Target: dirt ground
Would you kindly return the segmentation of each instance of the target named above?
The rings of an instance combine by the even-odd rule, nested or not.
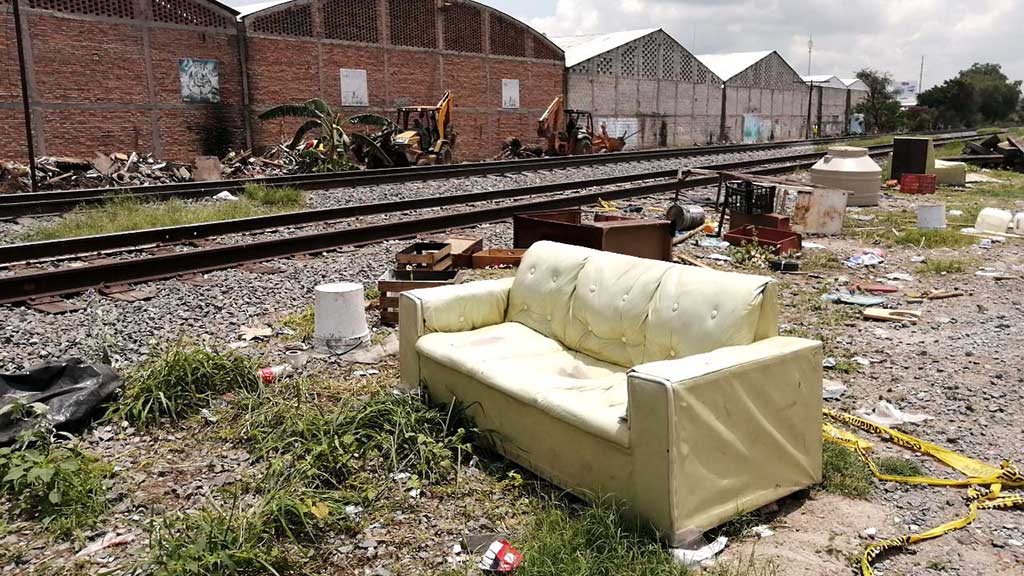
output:
[[[847,387],[828,407],[851,414],[886,400],[903,410],[933,417],[921,424],[904,425],[899,429],[989,463],[1024,462],[1021,411],[1024,380],[1024,239],[1012,238],[983,249],[977,239],[924,239],[922,245],[901,245],[900,235],[914,228],[912,205],[925,199],[892,194],[876,208],[848,211],[844,236],[807,239],[824,247],[805,250],[799,274],[773,273],[725,249],[688,244],[676,249],[713,267],[775,276],[780,284],[782,334],[821,338],[835,364],[824,376]],[[146,434],[113,423],[91,430],[83,438],[84,448],[115,465],[114,507],[96,529],[75,542],[52,541],[38,525],[28,522],[0,523],[0,574],[130,574],[146,552],[146,523],[154,516],[171,510],[194,510],[208,503],[216,489],[258,475],[261,464],[224,440],[216,406],[211,413]],[[308,573],[366,575],[437,574],[468,567],[475,558],[460,544],[465,534],[494,533],[516,537],[528,521],[540,494],[558,492],[524,471],[485,455],[463,463],[457,482],[419,489],[394,479],[386,506],[364,513],[354,512],[356,530],[316,543],[317,558]],[[917,532],[965,515],[964,490],[876,482],[872,494],[860,500],[813,490],[809,496],[784,500],[764,521],[774,533],[762,538],[748,532],[730,543],[722,558],[728,561],[755,558],[771,560],[783,575],[852,575],[865,546],[873,540]],[[1024,511],[982,511],[972,526],[875,562],[877,575],[1024,575]],[[1024,176],[995,173],[1004,183],[943,192],[926,200],[966,214],[949,220],[965,223],[982,205],[1024,210]],[[921,311],[921,322],[912,324],[864,320],[857,306],[821,301],[822,294],[858,284],[888,284],[898,290],[885,296],[885,307]],[[372,364],[382,375],[367,379],[364,365],[313,361],[306,369],[328,375],[354,394],[394,385],[397,360],[390,355]],[[880,454],[905,456],[917,462],[929,476],[957,477],[940,464],[872,440]],[[129,543],[75,559],[84,544],[110,533],[131,535]],[[842,263],[866,249],[883,250],[883,264],[853,270]],[[930,290],[957,291],[963,295],[943,300],[910,302],[909,295]],[[665,209],[665,198],[644,203],[651,213]],[[253,346],[276,350],[286,344],[275,338]],[[732,263],[706,258],[713,254],[733,255]],[[282,318],[273,316],[265,321],[276,326]]]

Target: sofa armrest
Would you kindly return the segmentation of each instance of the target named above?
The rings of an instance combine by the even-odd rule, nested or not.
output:
[[[419,387],[419,362],[415,347],[419,337],[432,332],[462,332],[500,323],[505,321],[509,294],[514,278],[498,279],[413,290],[401,293],[399,299],[399,324],[401,380],[404,387],[412,389]]]
[[[663,511],[657,522],[669,539],[681,543],[733,517],[821,481],[821,342],[776,336],[743,346],[729,347],[680,359],[649,363],[632,368],[628,377],[628,413],[635,474],[635,489],[642,507]]]

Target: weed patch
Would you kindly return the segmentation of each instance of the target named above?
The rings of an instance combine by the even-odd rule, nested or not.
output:
[[[964,273],[971,264],[971,261],[966,259],[937,259],[930,260],[918,266],[918,270],[921,272],[936,274],[955,273]]]
[[[873,476],[868,468],[854,452],[830,442],[825,442],[823,446],[823,480],[820,489],[833,494],[856,498],[864,498],[871,494],[873,487]]]
[[[308,478],[308,485],[320,489],[344,490],[356,494],[355,498],[366,502],[376,498],[394,473],[405,472],[413,475],[412,482],[439,482],[452,477],[463,454],[470,452],[476,432],[457,406],[435,407],[427,405],[419,395],[379,390],[364,399],[348,397],[324,399],[311,382],[293,379],[284,386],[243,395],[232,406],[231,426],[226,432],[227,437],[245,446],[258,457],[268,460],[286,458]]]
[[[939,248],[958,248],[972,245],[977,242],[977,239],[960,233],[958,230],[947,229],[931,230],[922,230],[914,228],[910,228],[892,236],[891,242],[896,245],[930,249]]]
[[[882,457],[875,459],[876,465],[883,474],[894,476],[924,476],[924,470],[914,461],[899,457]]]
[[[55,221],[30,230],[19,238],[24,241],[39,241],[204,223],[259,216],[290,211],[301,207],[306,200],[300,191],[286,188],[263,188],[250,186],[239,200],[213,203],[188,203],[178,200],[170,200],[158,203],[144,203],[128,197],[118,197],[99,207],[86,207],[77,209]]]
[[[176,421],[209,404],[214,398],[230,391],[255,391],[260,387],[255,361],[235,352],[218,353],[180,339],[147,359],[128,373],[121,397],[108,414],[107,419],[116,421],[125,420],[137,426],[153,425],[166,417]]]
[[[290,340],[304,342],[309,342],[313,339],[315,327],[315,314],[313,306],[307,306],[301,310],[290,314],[286,316],[281,320],[281,324],[293,332],[288,338]]]
[[[13,446],[0,448],[0,495],[10,498],[11,514],[38,521],[57,536],[66,537],[94,526],[97,520],[107,509],[107,480],[112,474],[111,467],[80,450],[70,441],[72,437],[55,434],[48,424],[23,434]]]

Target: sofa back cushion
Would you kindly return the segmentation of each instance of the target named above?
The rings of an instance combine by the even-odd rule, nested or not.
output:
[[[747,344],[775,333],[775,302],[770,278],[717,271],[638,258],[550,242],[538,242],[529,249],[523,259],[509,295],[508,321],[519,322],[571,348],[603,361],[626,367],[705,352],[726,346]]]

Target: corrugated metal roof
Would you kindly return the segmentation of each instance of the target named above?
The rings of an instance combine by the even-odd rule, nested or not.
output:
[[[550,38],[550,40],[563,49],[565,53],[566,67],[571,67],[597,56],[655,32],[660,29],[640,29],[604,34],[598,34],[558,37]]]
[[[700,61],[716,75],[724,81],[727,81],[735,76],[771,54],[773,51],[757,51],[755,52],[745,52],[721,54],[710,54],[696,55],[696,58]]]
[[[846,78],[840,79],[850,90],[856,90],[869,91],[868,86],[864,82],[857,78]]]
[[[846,84],[842,82],[839,78],[833,75],[813,75],[809,76],[800,76],[807,83],[812,83],[817,86],[821,86],[833,88],[843,89],[847,88]]]

